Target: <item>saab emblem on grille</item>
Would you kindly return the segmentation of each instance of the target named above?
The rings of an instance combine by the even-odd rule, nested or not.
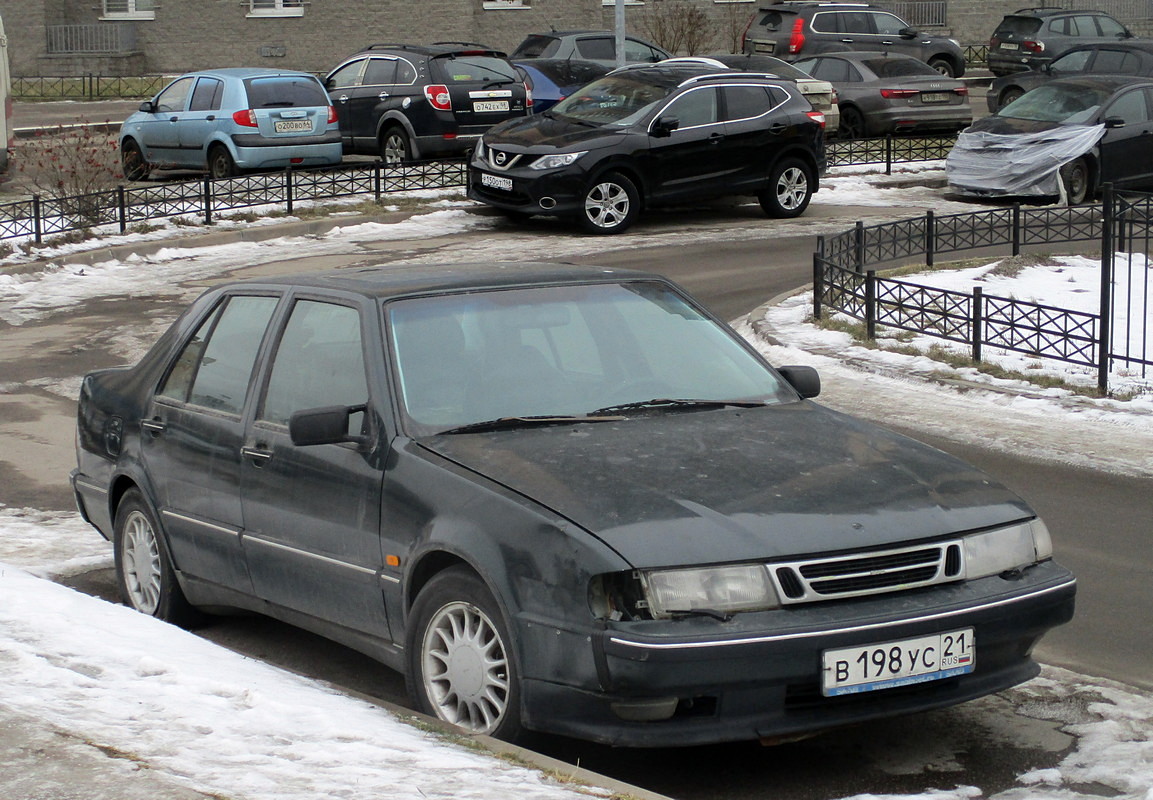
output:
[[[508,159],[508,154],[501,152],[495,152],[494,159],[495,163],[499,166],[503,166]]]

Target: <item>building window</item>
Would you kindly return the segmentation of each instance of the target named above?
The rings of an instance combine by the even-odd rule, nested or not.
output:
[[[304,6],[304,0],[249,0],[249,17],[296,17],[303,16]]]
[[[512,9],[531,8],[531,0],[482,0],[482,9]]]
[[[644,0],[625,0],[624,5],[629,6],[645,5]],[[602,6],[611,7],[616,5],[616,0],[602,0]]]
[[[155,19],[155,0],[103,0],[103,13],[101,19],[108,20],[150,20]]]

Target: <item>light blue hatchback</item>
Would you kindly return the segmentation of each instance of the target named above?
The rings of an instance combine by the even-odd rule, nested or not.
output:
[[[188,73],[175,80],[124,121],[118,138],[124,175],[127,180],[142,180],[154,169],[205,169],[215,178],[227,178],[245,170],[340,164],[342,157],[341,137],[336,114],[320,81],[310,73],[250,68],[229,68]]]

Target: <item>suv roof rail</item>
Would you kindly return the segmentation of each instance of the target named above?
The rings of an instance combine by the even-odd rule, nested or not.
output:
[[[758,79],[782,80],[779,75],[767,72],[759,72],[737,71],[731,69],[723,73],[709,73],[690,77],[681,82],[680,86],[685,86],[694,83],[713,80]]]
[[[496,49],[491,46],[474,42],[460,41],[439,41],[433,43],[433,46],[465,47],[484,50],[490,52],[496,52]]]
[[[360,52],[381,49],[398,49],[414,51],[426,50],[428,49],[422,46],[402,43],[372,43],[362,48]]]
[[[1047,11],[1062,11],[1067,10],[1059,6],[1043,6],[1028,7],[1019,9],[1012,13],[1017,14],[1032,12]]]

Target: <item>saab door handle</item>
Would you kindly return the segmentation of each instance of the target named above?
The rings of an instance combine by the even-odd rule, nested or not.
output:
[[[142,429],[146,430],[154,438],[159,437],[166,429],[166,423],[158,417],[150,419],[142,420],[141,425]]]
[[[254,467],[260,468],[270,461],[273,455],[272,451],[259,446],[253,447],[242,447],[241,452],[242,456],[250,460]]]

